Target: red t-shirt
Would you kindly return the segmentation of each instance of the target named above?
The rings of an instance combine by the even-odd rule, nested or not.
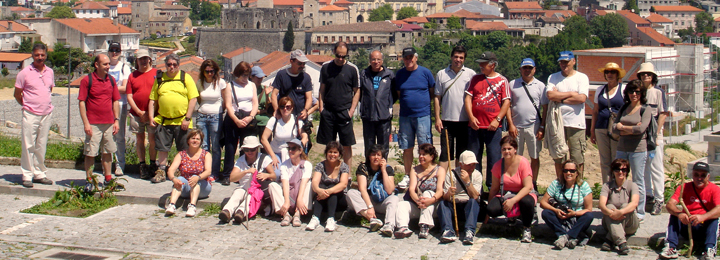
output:
[[[157,72],[156,68],[152,68],[152,69],[144,73],[137,70],[130,75],[128,79],[127,88],[127,92],[133,95],[133,100],[138,108],[142,111],[147,111],[148,108],[149,98],[155,79]],[[135,110],[130,109],[131,114],[138,116],[134,111]]]
[[[698,197],[693,189],[694,184],[691,182],[685,184],[683,195],[683,199],[688,209],[692,215],[705,214],[706,212],[697,197]],[[720,187],[712,183],[708,183],[706,187],[701,190],[697,190],[697,193],[704,204],[710,211],[717,206],[720,202]],[[679,197],[681,186],[678,186],[675,192],[671,198],[679,202]]]
[[[113,110],[113,102],[120,99],[120,95],[117,86],[113,87],[111,80],[115,81],[109,74],[103,79],[99,78],[97,74],[93,72],[92,74],[93,80],[89,96],[88,95],[88,76],[82,79],[79,90],[78,99],[79,100],[85,101],[87,118],[90,124],[110,124],[114,123],[115,116]]]
[[[506,99],[510,98],[510,93],[508,80],[504,76],[500,75],[489,78],[482,74],[478,74],[473,76],[465,92],[472,97],[472,113],[474,117],[478,119],[479,123],[481,129],[487,129],[491,122],[497,118],[500,112],[502,102]]]
[[[532,171],[531,166],[527,159],[519,155],[520,161],[518,167],[517,173],[511,177],[506,176],[503,178],[504,188],[505,191],[510,191],[514,193],[518,193],[524,186],[522,180],[527,177],[532,178]],[[500,180],[501,176],[501,170],[503,160],[499,159],[492,167],[491,172],[493,176]],[[533,193],[530,194],[537,203],[537,195]]]

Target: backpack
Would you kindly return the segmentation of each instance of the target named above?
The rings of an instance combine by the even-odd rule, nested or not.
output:
[[[88,79],[87,93],[85,101],[87,101],[90,95],[90,91],[92,84],[93,76],[92,78],[92,73],[91,73],[87,75]],[[117,86],[115,80],[111,75],[107,74],[107,77],[109,77],[112,85],[113,89],[117,88]]]
[[[657,136],[658,124],[654,116],[651,116],[651,119],[645,132],[646,144],[647,151],[654,151],[657,146]],[[625,103],[621,108],[618,113],[618,115],[615,122],[619,122],[620,118],[622,114],[629,104]],[[645,112],[647,105],[643,104],[640,110],[640,116],[642,117]]]
[[[378,173],[375,173],[375,174],[371,181],[369,182],[368,187],[368,191],[370,198],[374,201],[378,203],[382,203],[389,195],[385,189],[384,190],[384,185],[382,181],[382,179],[378,179],[378,176],[382,174]],[[369,172],[369,168],[364,164],[366,168],[366,172],[370,173]]]

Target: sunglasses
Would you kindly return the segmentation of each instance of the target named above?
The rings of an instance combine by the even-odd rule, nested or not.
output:
[[[708,173],[693,173],[693,178],[703,178],[703,179],[707,177],[708,175]]]
[[[243,150],[242,148],[243,152],[247,153],[252,152],[257,152],[257,148],[243,148]]]
[[[177,67],[180,65],[177,63],[166,63],[165,65],[168,67]]]
[[[604,74],[618,74],[618,72],[614,70],[606,70],[605,69]]]
[[[575,169],[563,169],[563,173],[575,173],[578,171]]]
[[[620,172],[628,173],[629,172],[629,168],[613,168],[613,171]]]
[[[342,59],[346,59],[350,56],[348,55],[336,55],[335,54],[336,58]]]
[[[214,74],[215,72],[215,70],[205,70],[206,73],[210,74]]]
[[[633,90],[630,90],[629,93],[632,94],[640,94],[641,92],[641,90],[637,89]]]
[[[289,149],[287,150],[292,151],[299,151],[301,148],[298,146],[291,146],[287,148]]]
[[[281,108],[284,108],[285,110],[289,110],[293,109],[293,106],[292,105],[286,105]]]
[[[646,77],[650,77],[653,75],[649,73],[640,73],[639,75],[640,77],[644,77],[648,76]]]
[[[109,51],[109,52],[114,53],[119,53],[122,51],[118,49],[112,49],[110,50]]]

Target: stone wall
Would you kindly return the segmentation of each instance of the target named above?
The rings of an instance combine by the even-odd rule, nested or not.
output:
[[[222,29],[286,29],[289,22],[292,22],[294,28],[299,28],[302,15],[292,8],[276,8],[272,9],[262,8],[239,8],[235,9],[223,9],[222,16]]]
[[[216,57],[222,53],[227,53],[242,47],[246,46],[269,54],[274,51],[282,50],[283,46],[283,41],[285,30],[277,30],[235,29],[218,29],[198,28],[198,41],[197,45],[199,53],[205,57],[212,58]],[[293,49],[305,49],[305,33],[302,31],[295,31],[295,41]]]

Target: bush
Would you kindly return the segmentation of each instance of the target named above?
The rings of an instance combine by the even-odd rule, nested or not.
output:
[[[671,148],[684,150],[689,152],[693,153],[692,149],[691,148],[688,144],[684,143],[675,143],[673,144],[668,144],[664,146],[664,150],[665,149]]]
[[[599,199],[602,188],[602,185],[599,183],[595,183],[593,187],[591,188],[592,192],[593,199]]]

